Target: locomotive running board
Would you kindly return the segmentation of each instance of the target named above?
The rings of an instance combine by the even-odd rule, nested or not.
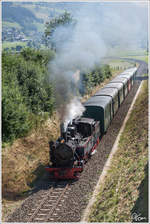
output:
[[[78,176],[75,174],[79,174],[78,173],[83,171],[83,167],[66,168],[61,168],[49,167],[44,168],[51,173],[52,175],[53,173],[53,178],[56,179],[78,179]]]

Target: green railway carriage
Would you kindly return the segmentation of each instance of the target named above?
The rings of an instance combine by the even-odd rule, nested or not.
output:
[[[131,81],[131,83],[133,86],[135,79],[137,68],[135,67],[133,68],[128,69],[121,73],[118,77],[123,76],[125,77],[129,77]]]
[[[86,109],[83,115],[83,116],[88,118],[92,118],[97,121],[100,121],[100,126],[101,134],[105,133],[108,128],[111,121],[113,117],[112,102],[112,101],[111,97],[107,96],[94,96],[92,97],[84,103],[84,105]]]
[[[123,83],[108,83],[107,86],[106,84],[104,88],[111,88],[113,91],[113,89],[117,89],[118,93],[118,98],[119,108],[124,99],[123,92]]]
[[[136,74],[137,70],[137,67],[134,67],[127,69],[123,72],[133,72],[131,73]]]
[[[119,107],[119,94],[118,89],[114,88],[104,88],[106,87],[103,88],[100,90],[96,92],[94,96],[109,96],[112,100],[112,108],[113,116],[115,115]]]
[[[132,73],[133,71],[134,81],[137,73],[138,68],[136,67],[132,68],[130,70]]]
[[[97,121],[100,121],[100,126],[101,134],[104,134],[107,130],[110,124],[110,123],[121,104],[124,100],[131,88],[134,82],[137,68],[130,68],[132,69],[128,69],[119,75],[101,89],[94,94],[96,95],[93,96],[84,103],[84,105],[86,109],[84,113],[83,112],[83,116],[88,118],[92,118]]]
[[[118,77],[117,75],[117,77],[113,79],[110,83],[122,83],[123,85],[123,94],[125,100],[126,95],[127,97],[128,91],[128,81],[129,79],[125,77]]]
[[[133,82],[134,82],[136,75],[137,71],[137,67],[132,67],[134,68],[130,68],[121,73],[122,74],[129,73],[127,74],[132,74],[133,76]]]
[[[128,78],[128,93],[130,91],[133,85],[134,81],[133,73],[132,75],[129,71],[128,73],[122,73],[119,75],[117,76],[119,77],[123,77]]]
[[[136,79],[137,69],[137,67],[136,67],[134,68],[133,68],[132,72],[133,70],[133,73],[134,81]]]

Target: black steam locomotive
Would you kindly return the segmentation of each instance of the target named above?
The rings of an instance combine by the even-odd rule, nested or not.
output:
[[[75,119],[68,126],[65,132],[62,126],[61,131],[61,137],[55,142],[50,142],[50,158],[52,165],[45,168],[57,179],[76,179],[79,173],[82,172],[84,164],[88,159],[94,153],[99,142],[100,137],[106,132],[112,120],[119,108],[122,103],[131,89],[135,81],[135,77],[137,69],[136,67],[127,70],[120,74],[116,77],[103,88],[96,92],[97,93],[84,103],[84,106],[86,109],[82,116]]]
[[[68,126],[66,131],[65,132],[62,124],[61,129],[61,137],[55,142],[50,142],[50,156],[52,164],[53,165],[46,168],[46,169],[52,173],[53,173],[55,178],[62,179],[72,179],[77,178],[78,173],[82,171],[83,169],[83,165],[94,152],[96,148],[99,143],[100,129],[99,121],[94,121],[94,119],[83,117],[78,117],[71,122]]]

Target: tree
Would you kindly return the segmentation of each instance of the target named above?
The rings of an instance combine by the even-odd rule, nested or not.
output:
[[[107,78],[111,77],[112,74],[111,73],[110,66],[106,64],[106,66],[105,64],[102,68],[102,72],[104,77]]]
[[[98,85],[102,82],[107,78],[108,78],[112,75],[111,72],[109,65],[105,65],[101,66],[96,66],[93,70],[88,72],[84,74],[83,75],[83,76],[84,90],[85,88],[84,93],[82,90],[83,95],[85,92],[90,93],[93,88],[93,87]]]
[[[62,27],[71,25],[74,26],[76,22],[73,19],[70,13],[66,11],[58,17],[56,17],[50,20],[50,21],[46,23],[45,34],[43,38],[44,38],[45,45],[48,47],[49,46],[51,46],[52,49],[56,49],[56,43],[54,39],[53,38],[54,30],[55,32],[56,28],[61,27],[62,25]]]
[[[48,36],[52,36],[52,35],[56,28],[57,27],[61,25],[70,24],[73,20],[70,14],[70,12],[69,14],[66,10],[65,13],[64,13],[58,17],[54,18],[48,22],[46,24],[45,34],[46,38]]]
[[[41,115],[39,114],[46,114],[50,116],[53,112],[54,108],[54,104],[53,89],[51,84],[48,79],[49,75],[47,68],[47,64],[50,58],[53,59],[53,53],[50,51],[40,51],[29,49],[25,49],[20,53],[16,54],[16,53],[3,52],[2,57],[2,130],[3,142],[13,141],[16,138],[24,136],[33,126],[34,124],[33,120],[40,119]]]
[[[16,51],[20,51],[22,48],[22,46],[18,45],[16,47]]]
[[[24,136],[30,129],[31,128],[28,120],[29,114],[25,105],[23,101],[23,97],[20,93],[18,86],[17,81],[15,78],[15,74],[9,73],[7,73],[7,77],[9,76],[7,81],[6,79],[5,81],[4,75],[6,78],[6,74],[3,70],[3,79],[2,98],[2,139],[4,142],[13,141],[15,138]],[[14,75],[13,79],[11,79],[12,75]],[[10,82],[8,86],[8,81],[9,80]]]

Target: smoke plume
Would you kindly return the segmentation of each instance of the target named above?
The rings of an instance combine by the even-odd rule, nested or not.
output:
[[[107,55],[110,49],[115,49],[119,47],[120,50],[125,50],[133,48],[137,48],[147,40],[147,13],[146,8],[137,6],[136,4],[124,3],[110,3],[63,3],[67,10],[69,9],[75,20],[75,25],[59,26],[55,31],[53,35],[53,39],[56,43],[57,54],[54,60],[49,65],[51,75],[51,79],[54,83],[55,89],[56,105],[61,115],[63,121],[67,124],[67,122],[71,121],[74,116],[82,114],[83,108],[79,99],[79,89],[82,88],[81,75],[82,72],[86,72],[93,68],[96,64],[100,64],[102,58]],[[81,7],[75,7],[79,4]]]
[[[85,110],[84,106],[81,104],[80,100],[76,97],[75,97],[70,101],[71,102],[67,104],[66,108],[66,112],[64,116],[64,125],[65,131],[69,122],[70,123],[74,118],[76,118],[77,116],[81,116],[82,114]]]

